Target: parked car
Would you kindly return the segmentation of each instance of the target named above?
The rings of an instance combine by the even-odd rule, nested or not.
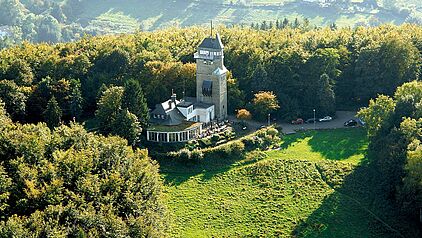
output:
[[[358,118],[357,121],[358,122],[360,126],[365,126],[366,123],[360,118]]]
[[[291,124],[295,124],[296,125],[305,123],[303,122],[305,121],[301,118],[297,118],[297,119],[292,121]]]
[[[255,129],[259,130],[262,129],[263,129],[267,127],[266,125],[261,125]]]
[[[304,122],[307,123],[314,123],[314,120],[316,122],[320,121],[319,120],[315,118],[316,119],[313,118],[309,118],[311,119],[308,119]]]
[[[332,117],[330,116],[326,116],[324,117],[319,119],[320,122],[327,122],[332,120]]]
[[[358,122],[356,120],[352,119],[349,120],[344,123],[344,126],[349,127],[353,127],[358,125]]]

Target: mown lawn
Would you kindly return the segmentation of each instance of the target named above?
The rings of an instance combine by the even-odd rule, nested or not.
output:
[[[201,164],[188,166],[172,163],[161,163],[161,169],[166,180],[167,200],[173,223],[169,233],[171,237],[322,237],[394,237],[398,234],[385,225],[398,225],[389,205],[377,197],[378,190],[372,186],[374,182],[368,174],[372,173],[363,163],[368,142],[365,133],[362,129],[340,129],[312,132],[306,132],[285,137],[281,145],[281,150],[266,152],[252,152],[243,157],[218,161],[206,160]]]
[[[271,157],[278,157],[310,160],[314,161],[329,160],[341,161],[356,164],[360,163],[365,157],[365,153],[367,149],[368,142],[365,130],[356,128],[347,128],[349,129],[330,130],[308,131],[301,133],[286,136],[281,145],[281,149],[268,152],[266,153]]]

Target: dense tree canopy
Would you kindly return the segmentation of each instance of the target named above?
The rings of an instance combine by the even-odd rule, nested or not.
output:
[[[96,112],[96,117],[98,121],[99,131],[105,134],[110,134],[118,135],[128,140],[131,145],[135,145],[139,141],[139,137],[142,130],[139,118],[146,120],[148,116],[143,115],[149,111],[145,111],[146,105],[143,99],[142,91],[135,91],[138,93],[138,97],[132,98],[134,91],[134,85],[128,84],[125,88],[116,86],[108,88],[103,92],[98,102],[98,109]],[[135,114],[131,112],[132,109],[136,113],[140,113],[141,117],[139,117]]]
[[[0,103],[0,156],[1,160],[0,171],[0,237],[162,237],[166,230],[166,211],[162,199],[162,182],[158,173],[158,166],[149,159],[146,151],[128,147],[126,141],[117,137],[105,137],[86,132],[80,125],[61,126],[52,131],[44,124],[14,124],[6,115],[3,103]]]
[[[362,109],[358,114],[367,122],[367,129],[371,139],[370,149],[369,154],[374,157],[377,166],[383,176],[382,180],[390,189],[390,193],[395,195],[396,200],[404,212],[416,222],[419,218],[419,208],[422,207],[422,158],[421,154],[422,126],[422,82],[418,81],[409,82],[404,84],[397,89],[393,97],[381,95],[376,100],[372,100],[367,108]]]
[[[230,71],[228,83],[228,109],[233,115],[237,109],[245,107],[260,90],[272,90],[282,106],[273,114],[286,121],[297,117],[312,117],[314,107],[319,116],[332,115],[337,109],[354,109],[368,105],[369,100],[379,94],[392,95],[397,86],[413,80],[420,80],[422,41],[422,28],[415,25],[406,25],[398,26],[385,25],[377,27],[348,29],[333,29],[329,28],[306,30],[288,28],[264,30],[237,27],[229,28],[219,28],[225,48],[225,65]],[[192,27],[184,29],[173,28],[152,32],[141,32],[131,35],[84,38],[76,42],[53,45],[42,44],[34,45],[25,43],[21,46],[0,51],[0,80],[8,80],[14,82],[27,99],[24,116],[25,121],[43,121],[42,114],[50,97],[54,95],[63,111],[63,121],[68,121],[78,114],[80,118],[92,117],[97,108],[97,100],[102,87],[119,86],[133,88],[127,91],[136,96],[138,89],[134,90],[135,84],[139,84],[142,89],[146,103],[151,108],[169,97],[172,90],[179,96],[195,96],[195,66],[193,57],[196,47],[207,34],[205,29]],[[132,108],[130,112],[136,115],[143,126],[147,125],[147,120]],[[12,104],[4,97],[8,112]],[[80,84],[81,99],[79,93],[76,84]],[[136,102],[125,101],[132,105]]]

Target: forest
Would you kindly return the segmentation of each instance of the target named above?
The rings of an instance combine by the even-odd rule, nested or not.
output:
[[[168,98],[173,90],[179,96],[195,96],[195,67],[193,54],[201,40],[209,34],[209,30],[197,26],[184,29],[176,28],[125,35],[86,37],[74,42],[52,44],[42,43],[37,44],[23,43],[0,51],[0,98],[4,104],[0,134],[0,152],[2,156],[1,179],[0,234],[17,231],[27,235],[33,222],[38,234],[84,234],[91,237],[101,233],[100,227],[121,227],[121,234],[138,234],[145,231],[160,235],[167,223],[154,217],[165,218],[160,196],[161,182],[156,167],[145,152],[135,147],[143,145],[140,134],[148,125],[148,109]],[[333,115],[337,109],[356,110],[364,106],[359,115],[367,122],[371,145],[370,152],[379,161],[381,172],[392,176],[386,182],[391,182],[390,193],[405,212],[416,218],[416,208],[421,205],[420,171],[421,79],[422,27],[410,24],[400,26],[386,25],[375,27],[303,29],[287,27],[282,29],[256,29],[237,27],[221,27],[217,29],[225,46],[225,64],[230,72],[228,79],[229,114],[233,114],[246,107],[257,120],[262,120],[261,108],[256,107],[256,96],[266,92],[272,99],[277,98],[279,107],[273,107],[273,116],[280,121],[311,117],[314,107],[318,116]],[[58,215],[60,223],[43,230],[37,221],[49,221]],[[102,135],[88,133],[79,123]],[[126,202],[114,207],[123,195]],[[141,178],[149,181],[137,183],[133,178]],[[99,191],[105,196],[91,197]],[[90,218],[104,223],[93,224]],[[150,201],[154,205],[145,207]]]
[[[327,28],[304,31],[299,29],[262,30],[219,27],[225,49],[225,65],[230,71],[228,82],[229,110],[232,115],[238,109],[250,107],[255,94],[261,91],[273,91],[281,106],[274,113],[279,120],[289,120],[299,117],[310,117],[314,107],[319,116],[329,115],[340,109],[356,109],[368,105],[369,99],[374,98],[379,94],[392,95],[397,87],[403,83],[421,79],[422,28],[415,25],[384,25],[379,27],[350,29],[346,28],[337,29]],[[172,90],[178,95],[195,96],[195,66],[193,57],[196,47],[209,31],[203,28],[194,27],[186,29],[172,29],[117,36],[87,37],[79,41],[52,45],[26,43],[0,51],[0,96],[5,102],[7,111],[15,121],[30,122],[43,121],[49,100],[54,96],[61,111],[61,120],[66,122],[74,120],[81,121],[94,117],[101,97],[105,91],[120,87],[133,88],[125,93],[132,93],[150,108],[168,98]],[[142,112],[134,112],[136,106],[128,106],[130,112],[136,114],[140,122],[147,123],[147,108]],[[122,97],[123,91],[115,95]]]
[[[420,24],[422,20],[420,4],[418,0],[357,0],[310,1],[292,0],[198,0],[191,1],[183,0],[175,0],[170,2],[165,0],[150,1],[146,0],[6,0],[0,0],[0,48],[22,43],[24,41],[35,42],[48,42],[52,43],[74,41],[79,39],[86,35],[105,35],[133,33],[137,31],[150,31],[174,26],[187,27],[195,25],[208,25],[211,19],[218,24],[229,26],[235,25],[250,26],[264,23],[269,26],[276,26],[276,21],[290,21],[295,28],[298,21],[311,28],[327,26],[333,24],[343,27],[370,26],[375,26],[385,23],[399,24],[406,23]]]
[[[422,84],[419,80],[404,84],[397,88],[396,92],[391,96],[380,95],[375,99],[370,100],[369,106],[359,111],[359,115],[368,123],[367,130],[369,136],[370,142],[368,153],[375,168],[382,178],[381,186],[385,187],[386,196],[397,203],[401,213],[405,214],[412,221],[418,221],[420,214],[419,210],[422,205],[422,147],[421,143],[422,137]]]

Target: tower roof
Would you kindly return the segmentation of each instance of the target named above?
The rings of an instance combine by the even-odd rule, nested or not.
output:
[[[221,39],[218,33],[217,33],[215,38],[209,37],[205,38],[199,46],[201,48],[217,49],[220,50],[224,48],[224,46],[221,41]]]

